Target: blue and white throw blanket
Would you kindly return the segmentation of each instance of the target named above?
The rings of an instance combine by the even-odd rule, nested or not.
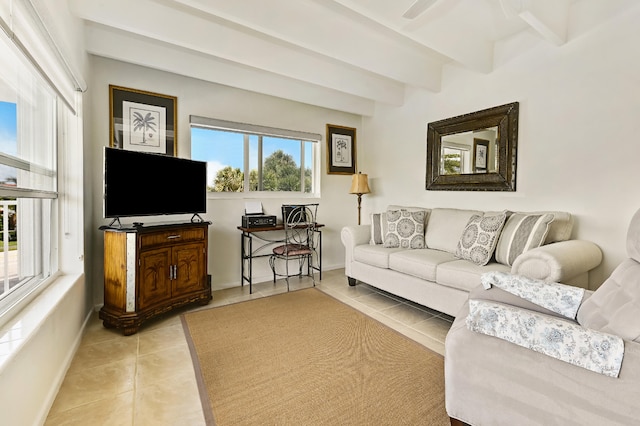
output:
[[[481,283],[485,289],[489,289],[493,285],[499,288],[568,318],[575,319],[584,295],[584,289],[558,283],[552,283],[507,273],[494,271],[485,273],[481,276]]]
[[[466,320],[468,330],[496,337],[583,368],[615,378],[619,375],[624,353],[624,342],[620,337],[584,328],[576,323],[556,317],[541,314],[524,309],[489,301],[469,299],[470,312]]]

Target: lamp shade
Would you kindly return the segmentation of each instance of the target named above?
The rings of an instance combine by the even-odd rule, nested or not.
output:
[[[352,182],[351,187],[349,193],[354,194],[367,194],[371,192],[368,183],[368,174],[357,173],[352,176]]]

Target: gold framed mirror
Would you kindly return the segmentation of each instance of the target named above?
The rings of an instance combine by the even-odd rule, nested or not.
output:
[[[516,191],[516,170],[519,102],[512,103],[430,123],[429,122],[427,134],[426,190],[489,191]]]

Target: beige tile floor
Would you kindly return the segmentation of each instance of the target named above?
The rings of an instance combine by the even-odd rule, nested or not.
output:
[[[97,314],[90,320],[77,353],[74,358],[46,421],[45,425],[125,425],[130,426],[153,425],[205,425],[192,364],[179,315],[190,310],[186,308],[145,323],[137,334],[126,337],[114,330],[103,328]],[[355,287],[348,286],[343,269],[323,272],[323,279],[315,283],[319,289],[356,308],[440,354],[444,354],[444,340],[452,321],[451,317],[382,292],[361,282]],[[270,282],[254,285],[254,293],[250,295],[247,286],[214,291],[213,301],[203,309],[286,292],[286,284],[279,280],[275,285]],[[291,282],[291,290],[312,286],[309,279],[293,278]]]

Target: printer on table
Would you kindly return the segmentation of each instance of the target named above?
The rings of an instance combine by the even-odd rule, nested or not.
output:
[[[275,215],[264,215],[261,202],[245,202],[245,213],[242,217],[242,228],[252,228],[275,227],[277,224],[277,220]]]

